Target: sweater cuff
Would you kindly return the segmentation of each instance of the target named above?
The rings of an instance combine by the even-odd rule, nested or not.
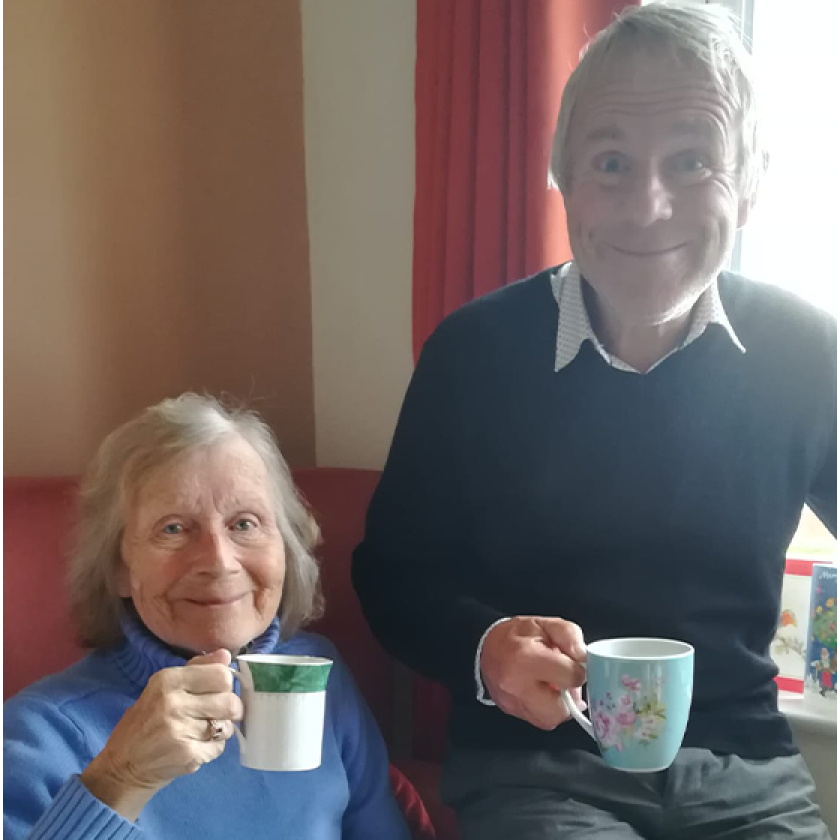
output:
[[[58,792],[47,810],[37,822],[26,840],[54,840],[59,837],[63,840],[93,840],[93,838],[106,838],[110,840],[126,840],[139,838],[143,835],[137,826],[114,811],[94,796],[81,782],[78,775],[73,775]]]
[[[481,655],[484,643],[491,630],[501,623],[508,621],[511,617],[504,617],[492,623],[483,634],[480,639],[478,645],[474,663],[474,674],[477,692],[476,699],[484,705],[491,706],[496,706],[495,702],[489,696],[481,674],[480,665]]]

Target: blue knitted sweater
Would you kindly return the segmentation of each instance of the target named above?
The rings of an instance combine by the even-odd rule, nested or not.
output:
[[[191,775],[178,778],[153,797],[135,823],[127,821],[89,793],[79,780],[79,774],[100,751],[119,719],[138,698],[152,674],[161,669],[185,663],[135,620],[127,616],[122,623],[126,639],[116,650],[93,652],[69,669],[40,681],[4,703],[4,839],[61,840],[151,838],[236,838],[284,840],[336,840],[340,838],[389,838],[408,840],[409,833],[389,786],[386,750],[376,724],[330,641],[306,632],[280,643],[278,620],[249,645],[249,652],[277,652],[326,656],[335,660],[328,683],[322,765],[313,772],[269,773],[241,767],[237,739],[230,739],[223,754]]]

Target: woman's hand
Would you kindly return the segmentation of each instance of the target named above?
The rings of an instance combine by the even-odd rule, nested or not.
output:
[[[241,719],[243,712],[241,700],[233,691],[233,677],[228,668],[232,658],[227,650],[219,650],[212,653],[195,657],[184,666],[164,669],[153,675],[139,698],[120,720],[100,753],[79,777],[93,795],[127,819],[134,821],[151,798],[176,777],[191,773],[221,755],[233,731],[234,721]],[[212,740],[211,719],[218,721],[222,728],[222,739]]]

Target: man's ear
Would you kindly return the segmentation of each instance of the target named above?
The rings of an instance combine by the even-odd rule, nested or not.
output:
[[[746,198],[742,198],[739,203],[738,208],[737,223],[736,227],[740,230],[745,226],[751,215],[755,202],[755,192],[752,197]]]
[[[769,154],[765,151],[762,156],[761,171],[749,195],[745,195],[740,198],[738,210],[737,227],[739,229],[743,228],[750,217],[758,196],[759,187],[769,165]]]
[[[745,226],[751,215],[757,199],[758,191],[758,185],[756,184],[749,194],[740,196],[738,207],[737,224],[737,229],[741,229]]]

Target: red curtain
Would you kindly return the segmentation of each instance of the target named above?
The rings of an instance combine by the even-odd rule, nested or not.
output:
[[[413,344],[415,360],[426,338],[444,316],[467,301],[570,257],[562,197],[546,184],[552,140],[562,89],[587,37],[607,25],[614,14],[633,0],[417,0],[416,119],[416,183],[413,270]]]

